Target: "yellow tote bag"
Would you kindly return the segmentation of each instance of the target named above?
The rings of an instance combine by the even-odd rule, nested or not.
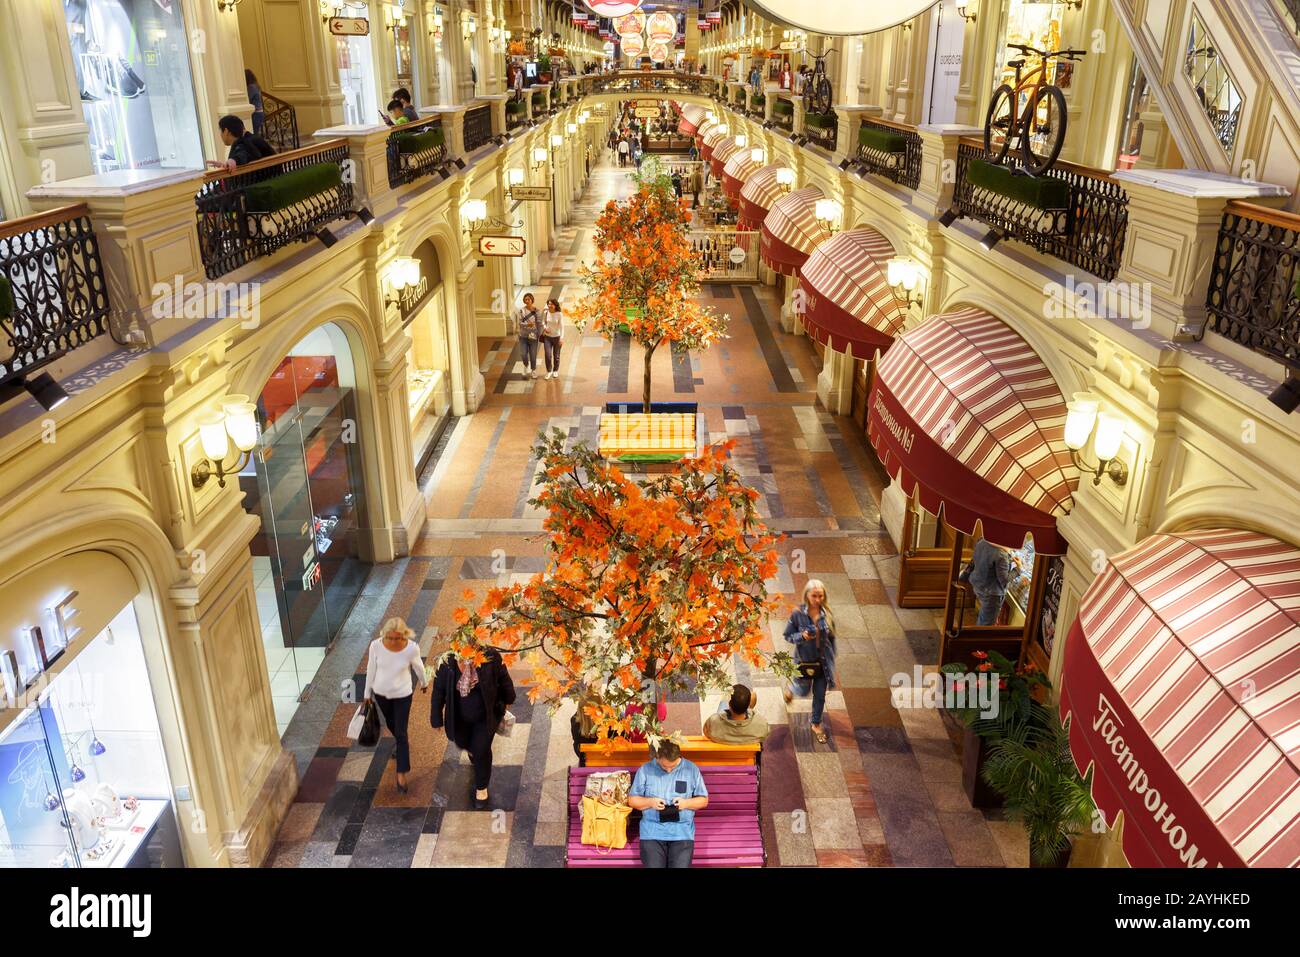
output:
[[[581,844],[592,845],[605,852],[625,848],[627,841],[627,819],[632,810],[629,806],[621,804],[606,804],[593,797],[583,796],[581,809],[582,819]]]

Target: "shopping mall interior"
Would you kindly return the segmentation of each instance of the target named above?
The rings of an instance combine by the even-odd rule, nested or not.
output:
[[[1284,0],[19,0],[0,5],[0,635],[0,866],[22,868],[1084,868],[1296,868],[1300,863],[1300,4]]]

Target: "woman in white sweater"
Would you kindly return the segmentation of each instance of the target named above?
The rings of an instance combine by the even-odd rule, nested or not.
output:
[[[415,682],[427,693],[428,683],[423,658],[413,632],[399,616],[385,621],[380,637],[372,641],[369,648],[365,695],[373,698],[396,741],[395,755],[397,764],[396,782],[400,792],[407,792],[406,776],[410,769],[409,745],[407,729]]]

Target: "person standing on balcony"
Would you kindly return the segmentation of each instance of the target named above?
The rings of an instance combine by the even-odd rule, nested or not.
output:
[[[400,102],[402,106],[402,113],[410,123],[419,121],[419,114],[413,106],[412,99],[410,92],[407,88],[399,88],[392,94],[392,99]]]
[[[208,161],[207,165],[216,168],[225,168],[230,170],[276,154],[275,150],[262,136],[249,132],[245,126],[242,119],[234,115],[226,115],[219,120],[219,128],[221,140],[229,149],[228,159],[221,161]]]
[[[254,109],[252,116],[253,134],[260,136],[264,134],[265,110],[262,92],[254,74],[250,69],[245,69],[246,84],[249,101]]]

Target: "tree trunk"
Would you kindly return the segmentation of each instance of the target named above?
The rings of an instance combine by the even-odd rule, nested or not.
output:
[[[652,359],[656,346],[647,346],[644,352],[644,371],[643,394],[643,412],[647,414],[651,413],[651,392],[652,370]]]

